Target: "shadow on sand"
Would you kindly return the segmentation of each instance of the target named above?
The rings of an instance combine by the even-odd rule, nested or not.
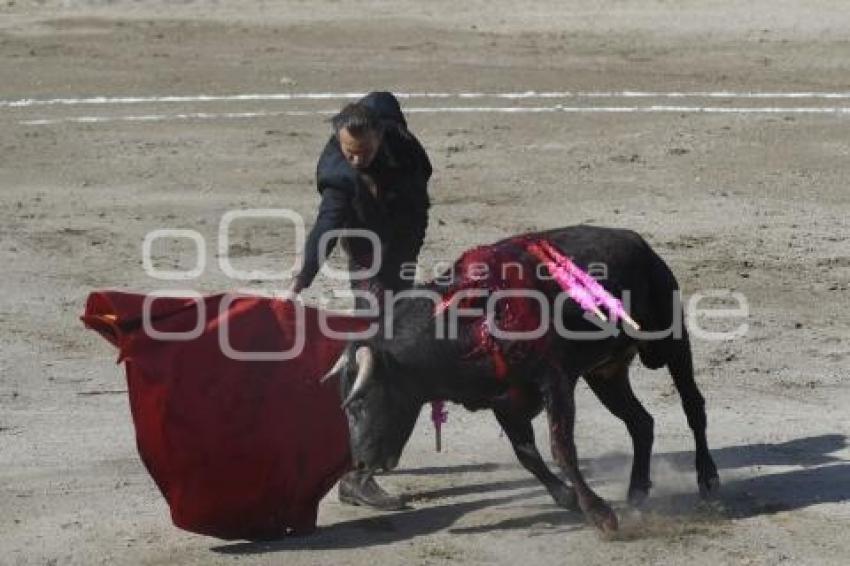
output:
[[[315,534],[305,537],[294,537],[271,541],[247,542],[228,544],[212,548],[214,552],[232,555],[247,555],[299,550],[307,550],[360,548],[383,545],[410,539],[448,529],[464,515],[489,507],[523,500],[540,493],[524,493],[503,497],[494,497],[471,502],[453,503],[339,522],[319,529]],[[575,513],[548,510],[520,518],[513,518],[496,525],[480,529],[484,531],[502,528],[528,528],[537,523],[544,522],[556,525],[580,526],[584,520]],[[491,491],[488,484],[480,484],[481,491]]]
[[[777,444],[759,444],[721,448],[712,451],[718,467],[725,470],[764,466],[804,466],[801,470],[725,479],[712,513],[722,518],[744,518],[803,508],[822,503],[850,501],[850,462],[831,454],[847,447],[847,436],[834,434],[799,439]],[[449,503],[346,521],[320,528],[313,536],[266,542],[245,542],[222,545],[212,548],[214,552],[231,555],[249,555],[304,549],[344,549],[382,545],[426,535],[448,529],[466,514],[540,495],[541,488],[516,494],[491,497],[470,502]],[[454,529],[460,533],[490,532],[495,530],[528,529],[540,522],[566,531],[583,527],[583,518],[578,514],[553,507],[542,512],[501,520],[492,524]],[[540,486],[533,478],[454,486],[415,494],[414,501],[478,494],[495,494],[502,491]],[[696,492],[650,497],[646,510],[669,515],[691,515],[701,506]],[[402,475],[489,472],[506,467],[484,464],[453,467],[432,467],[404,470]],[[692,469],[693,452],[658,453],[654,457],[684,471]],[[585,464],[602,469],[629,465],[630,455],[612,455]]]
[[[712,455],[718,467],[722,469],[734,469],[759,466],[817,466],[842,462],[843,459],[831,454],[847,447],[847,437],[840,434],[829,434],[792,440],[773,444],[765,443],[726,447],[711,450]],[[694,451],[689,451],[653,454],[653,459],[669,463],[673,468],[682,471],[694,470]],[[621,468],[631,464],[631,454],[620,453],[607,455],[582,464],[605,470]]]

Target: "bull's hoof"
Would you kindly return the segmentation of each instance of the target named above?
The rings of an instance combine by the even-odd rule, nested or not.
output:
[[[619,527],[619,522],[617,516],[609,505],[600,499],[583,508],[584,515],[588,521],[598,529],[604,533],[609,533],[617,531]]]
[[[701,498],[706,499],[711,499],[717,496],[720,490],[721,483],[719,477],[715,475],[706,479],[699,479],[699,489]]]
[[[366,476],[353,472],[343,477],[339,485],[339,500],[343,503],[358,506],[366,506],[385,511],[392,511],[407,509],[405,501],[400,496],[393,496],[380,487],[371,475]]]
[[[629,505],[636,508],[642,507],[644,503],[645,503],[649,496],[649,488],[630,487],[628,491],[627,498]]]

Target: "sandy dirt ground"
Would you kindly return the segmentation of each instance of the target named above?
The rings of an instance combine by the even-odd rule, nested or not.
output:
[[[845,377],[850,351],[850,112],[850,98],[663,97],[672,92],[850,93],[850,12],[843,1],[608,0],[575,2],[206,1],[1,1],[0,6],[0,329],[0,564],[548,564],[845,564],[850,554],[850,396]],[[333,491],[320,506],[320,531],[312,537],[268,543],[227,542],[178,531],[136,453],[121,368],[111,347],[77,321],[88,292],[105,287],[146,292],[164,287],[142,270],[141,243],[154,228],[189,228],[205,235],[210,261],[200,279],[170,285],[210,292],[240,287],[271,291],[274,282],[228,280],[215,261],[218,223],[226,210],[285,206],[312,218],[318,199],[313,186],[314,163],[329,131],[318,110],[335,110],[343,100],[245,100],[54,104],[13,103],[17,101],[100,97],[365,92],[372,88],[402,92],[653,91],[655,97],[404,99],[404,107],[438,110],[411,114],[410,123],[434,159],[433,212],[422,264],[455,258],[463,249],[516,232],[585,222],[636,229],[669,261],[688,294],[714,289],[741,292],[749,301],[748,332],[736,340],[694,342],[698,380],[708,401],[709,435],[724,484],[719,503],[703,506],[696,495],[691,438],[668,375],[636,367],[632,382],[656,421],[653,494],[646,510],[632,513],[624,503],[631,449],[625,429],[580,385],[577,442],[587,477],[622,513],[622,531],[606,540],[575,515],[556,508],[533,478],[519,467],[491,415],[452,408],[440,455],[424,417],[388,487],[411,496],[413,509],[391,515],[340,505]],[[292,236],[279,223],[242,223],[231,235],[240,267],[267,269],[293,259]],[[655,112],[447,112],[447,106],[556,106],[571,107],[684,106]],[[185,268],[195,263],[190,245],[174,240],[156,249],[160,268]],[[321,278],[305,297],[315,304],[329,286]],[[537,443],[546,448],[547,433],[540,427]],[[748,111],[696,112],[707,107]]]

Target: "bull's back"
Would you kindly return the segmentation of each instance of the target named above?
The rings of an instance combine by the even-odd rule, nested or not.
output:
[[[581,225],[544,231],[537,235],[550,241],[578,266],[588,272],[613,295],[623,300],[632,317],[640,324],[642,330],[652,332],[670,328],[674,320],[674,311],[680,308],[677,302],[678,284],[671,270],[640,235],[631,230]],[[577,361],[584,358],[588,361],[577,365],[593,365],[598,357],[605,357],[613,350],[629,347],[635,341],[622,332],[616,339],[580,341],[567,340],[567,356]],[[657,367],[665,361],[668,346],[666,340],[642,345],[641,356],[647,366]],[[566,327],[592,331],[597,328],[584,320],[584,312],[576,304],[569,302],[562,311]]]
[[[644,239],[632,230],[581,225],[544,231],[540,235],[551,241],[577,264],[585,269],[604,266],[607,270],[608,277],[626,278],[636,270],[652,261],[653,253]]]

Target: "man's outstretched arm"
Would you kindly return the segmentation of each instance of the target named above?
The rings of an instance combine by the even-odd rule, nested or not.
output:
[[[306,240],[303,256],[303,263],[299,274],[295,277],[290,290],[297,293],[311,285],[322,264],[336,244],[336,238],[330,238],[327,242],[324,250],[319,249],[320,240],[324,234],[330,230],[342,228],[345,220],[349,197],[345,191],[330,187],[326,187],[322,192],[322,199],[320,204],[316,221]]]

